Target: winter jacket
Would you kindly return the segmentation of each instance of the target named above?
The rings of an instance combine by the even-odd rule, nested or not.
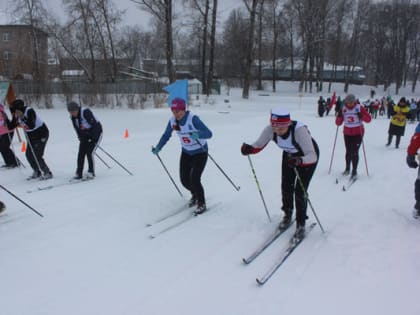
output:
[[[10,121],[8,118],[3,105],[0,102],[0,136],[4,135],[12,131],[9,130],[10,125]]]
[[[312,138],[307,126],[300,122],[292,121],[288,131],[284,136],[280,136],[275,133],[271,125],[266,126],[256,141],[251,144],[252,148],[250,154],[255,154],[263,150],[268,143],[272,140],[282,149],[292,155],[301,157],[302,161],[302,166],[308,166],[316,163],[318,159],[318,155],[316,151],[316,143]]]
[[[156,147],[160,151],[170,138],[172,136],[172,132],[175,130],[180,138],[181,143],[183,152],[189,155],[199,154],[204,152],[208,152],[208,146],[206,141],[200,141],[204,139],[209,139],[212,137],[212,133],[210,129],[203,123],[199,117],[193,114],[187,110],[185,116],[178,121],[173,118],[169,120],[165,130],[158,143]],[[192,141],[191,136],[188,132],[197,132],[199,137],[198,141],[203,145],[198,145],[193,148],[187,148],[183,143],[184,141],[188,142]],[[183,138],[182,133],[185,133]]]
[[[362,135],[364,134],[364,129],[363,122],[369,123],[371,121],[371,117],[363,105],[357,104],[351,108],[346,105],[342,108],[341,114],[337,115],[335,123],[338,127],[344,123],[343,133],[347,136]],[[359,114],[363,115],[360,119]]]
[[[80,141],[92,141],[97,142],[102,134],[102,127],[101,123],[97,120],[90,109],[80,107],[77,117],[71,117],[72,123]]]
[[[394,113],[391,119],[390,123],[397,126],[402,127],[404,127],[406,124],[406,118],[410,111],[410,107],[405,104],[398,103],[400,104],[393,106],[393,111]]]
[[[415,132],[410,141],[410,143],[407,149],[407,154],[410,155],[416,155],[418,150],[420,147],[420,123],[419,123],[416,128]]]

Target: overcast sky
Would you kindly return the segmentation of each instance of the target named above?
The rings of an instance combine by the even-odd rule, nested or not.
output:
[[[120,10],[126,9],[125,19],[123,24],[132,25],[139,24],[147,29],[150,15],[141,11],[132,1],[128,0],[113,0]],[[218,11],[223,21],[226,18],[231,10],[240,7],[244,6],[242,0],[220,0],[218,3]],[[54,14],[65,18],[64,15],[61,2],[60,0],[42,0],[46,7],[50,8]],[[5,24],[10,23],[10,19],[7,16],[7,6],[14,0],[0,0],[0,24]],[[179,3],[179,1],[173,1],[175,2]]]

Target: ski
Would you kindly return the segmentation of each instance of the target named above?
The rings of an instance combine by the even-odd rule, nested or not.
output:
[[[316,223],[312,223],[306,230],[305,236],[302,238],[297,238],[294,236],[291,238],[287,248],[284,251],[282,255],[278,261],[272,266],[264,276],[260,278],[256,278],[256,282],[260,285],[264,285],[274,274],[283,264],[287,259],[293,252],[302,242],[306,237],[309,232],[315,227]]]
[[[190,208],[187,203],[187,205],[183,205],[178,208],[175,210],[167,214],[162,216],[154,221],[146,224],[146,227],[150,227],[157,224],[162,222],[170,218],[175,216],[184,211]]]
[[[52,185],[38,187],[34,189],[29,190],[25,191],[28,193],[32,193],[40,191],[49,190],[54,188],[63,186],[68,185],[75,184],[88,181],[93,180],[93,178],[85,178],[78,180],[74,179],[70,179],[69,181],[56,184],[50,184]]]
[[[221,203],[218,203],[207,206],[207,210],[201,214],[196,214],[193,212],[189,213],[188,215],[180,220],[177,221],[153,234],[149,235],[149,239],[154,239],[159,236],[180,226],[184,224],[194,218],[197,217],[201,216],[206,213],[212,208],[216,206]]]
[[[155,233],[150,235],[149,236],[150,239],[154,239],[160,235],[161,235],[171,230],[172,230],[181,225],[196,217],[197,216],[193,214],[195,213],[190,213],[190,214],[181,220],[178,221]]]
[[[346,191],[356,182],[357,178],[358,177],[354,177],[350,178],[348,182],[346,183],[348,184],[343,185],[342,190],[345,191]]]
[[[266,249],[281,235],[294,223],[294,219],[289,225],[281,229],[276,227],[276,231],[269,236],[264,243],[263,243],[250,255],[246,258],[242,258],[243,263],[245,264],[249,264],[253,261]]]

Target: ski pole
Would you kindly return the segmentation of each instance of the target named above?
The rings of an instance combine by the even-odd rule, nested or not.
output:
[[[180,195],[182,198],[183,196],[180,190],[176,184],[174,180],[170,174],[168,170],[160,157],[158,153],[155,154],[158,159],[166,172],[170,179],[173,184]],[[152,148],[154,148],[153,146]]]
[[[250,164],[251,169],[256,183],[259,193],[265,209],[265,211],[267,215],[270,222],[272,221],[266,205],[266,203],[264,199],[262,191],[260,187],[260,186],[255,170],[251,159],[249,155],[248,156],[248,160]]]
[[[322,232],[322,233],[326,233],[325,232],[321,223],[318,218],[310,200],[306,189],[305,188],[300,176],[296,168],[297,167],[293,167],[295,173],[302,190],[304,194],[304,196],[310,207],[319,225]]]
[[[331,157],[329,168],[328,174],[332,173],[331,172],[332,165],[334,153],[335,151],[336,142],[338,133],[339,126],[337,126],[335,136]]]
[[[41,217],[43,217],[43,215],[32,207],[25,202],[14,194],[4,187],[5,186],[0,185],[0,188],[7,192],[8,193],[23,204],[31,210]]]
[[[95,152],[95,154],[102,163],[109,169],[112,168],[98,155],[99,154]]]
[[[36,155],[31,142],[27,133],[25,129],[22,128],[24,132],[25,136],[26,139],[30,150],[32,154],[37,166],[39,171],[41,171],[41,169],[39,161],[37,156]]]
[[[364,156],[366,171],[368,177],[369,175],[367,161],[365,149],[364,142],[362,139],[362,148]]]
[[[122,168],[129,174],[132,175],[134,174],[132,173],[120,163],[113,157],[100,146],[98,145],[97,147],[109,157]]]
[[[362,143],[362,147],[364,158],[365,164],[367,176],[369,177],[369,175],[367,161],[365,149],[364,142],[364,134],[362,125],[360,125],[360,133],[362,138],[361,145]]]
[[[231,179],[229,177],[224,171],[213,158],[210,154],[210,153],[207,152],[208,156],[213,162],[216,166],[226,178],[232,185],[235,189],[237,191],[241,190],[240,189],[240,186],[235,185]],[[197,140],[196,139],[196,143],[200,145],[201,148],[203,148],[202,144]]]

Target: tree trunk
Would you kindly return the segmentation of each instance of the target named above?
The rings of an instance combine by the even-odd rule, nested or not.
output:
[[[249,98],[249,94],[251,75],[251,71],[253,59],[253,47],[254,35],[255,23],[256,7],[258,3],[258,0],[252,0],[252,6],[249,11],[250,15],[250,24],[248,38],[248,48],[246,54],[246,60],[244,78],[242,96],[242,98],[247,99]]]
[[[208,87],[207,91],[207,95],[208,97],[211,92],[213,78],[214,60],[215,49],[216,35],[217,11],[218,0],[213,0],[212,19],[211,29],[210,42],[210,47],[209,66],[207,82]]]

